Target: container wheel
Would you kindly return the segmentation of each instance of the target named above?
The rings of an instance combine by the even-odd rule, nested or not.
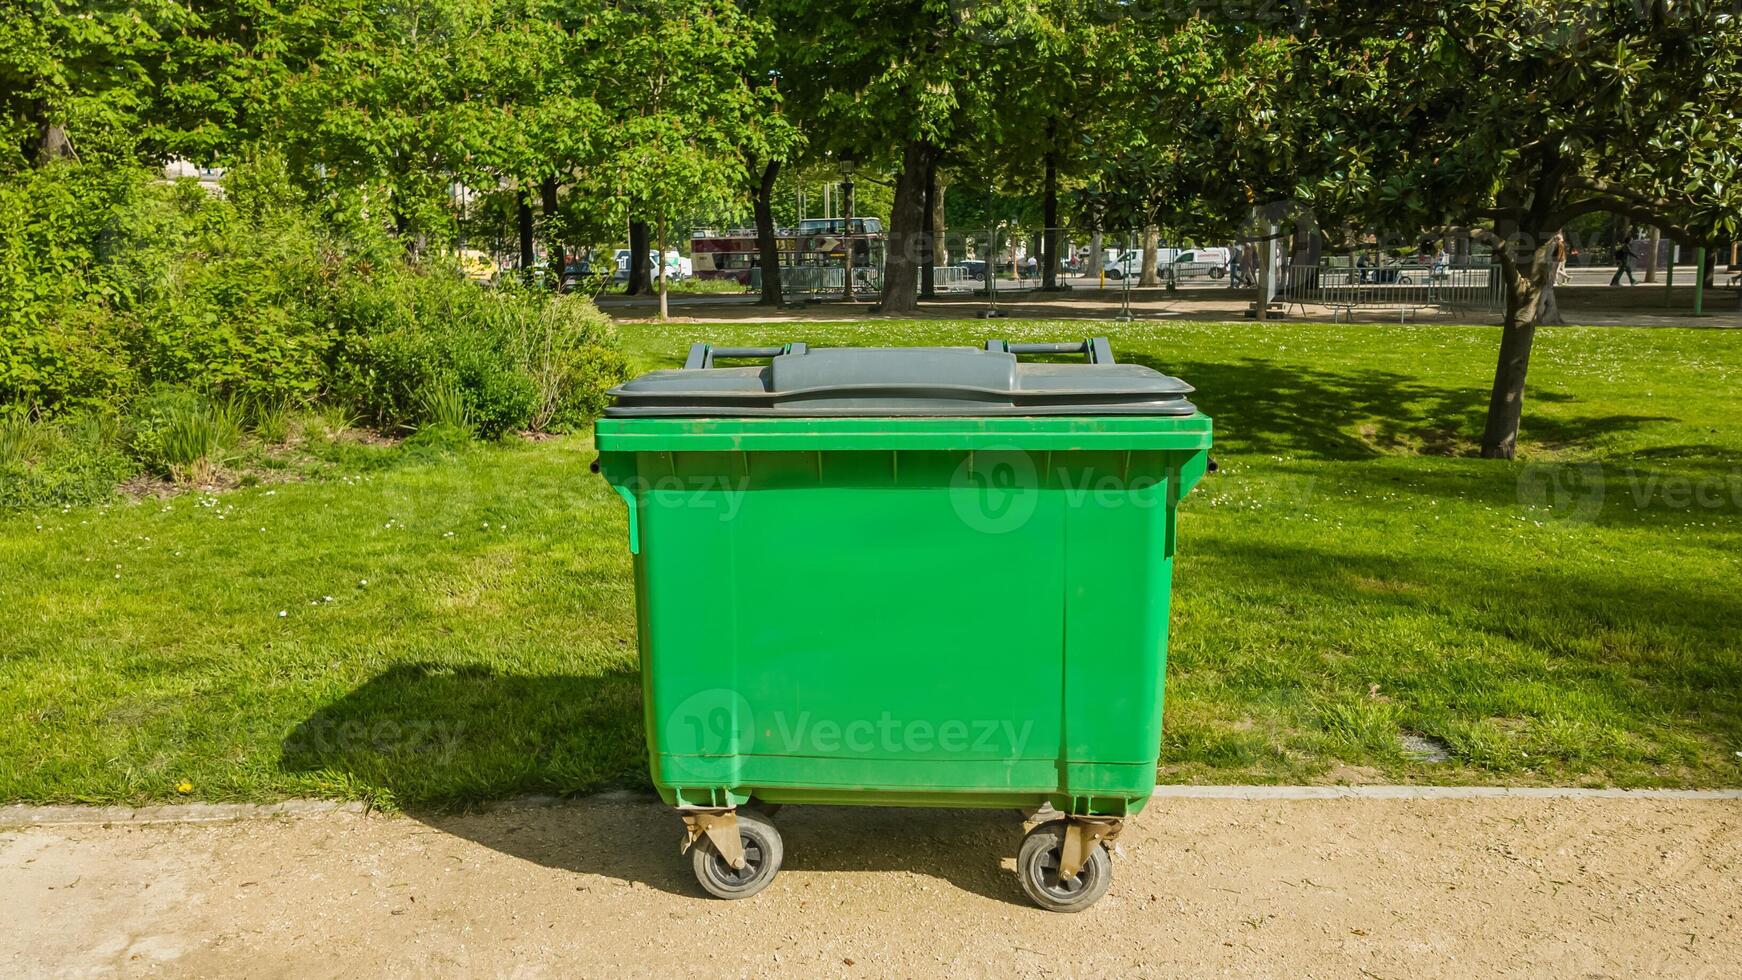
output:
[[[779,871],[783,860],[783,843],[777,830],[766,815],[740,807],[736,812],[736,821],[744,852],[745,866],[737,869],[730,866],[712,842],[705,837],[699,838],[691,849],[693,870],[699,883],[709,894],[721,899],[742,899],[755,895],[766,887]]]
[[[1104,847],[1096,843],[1075,880],[1063,880],[1058,872],[1065,839],[1064,821],[1053,821],[1035,827],[1026,834],[1020,848],[1017,861],[1021,886],[1030,899],[1043,909],[1056,912],[1077,912],[1087,908],[1104,895],[1110,887],[1112,876],[1111,860]]]

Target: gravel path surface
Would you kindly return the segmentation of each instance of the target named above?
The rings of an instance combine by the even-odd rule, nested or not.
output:
[[[655,803],[607,799],[450,817],[365,816],[340,812],[193,825],[48,826],[0,833],[0,976],[600,975],[614,972],[731,975],[1107,975],[1274,977],[1660,976],[1730,978],[1742,975],[1742,809],[1737,800],[1543,799],[1159,799],[1123,837],[1111,894],[1080,916],[1049,915],[1025,904],[1013,873],[1019,818],[1007,812],[787,808],[776,817],[786,839],[787,868],[763,895],[739,904],[703,899],[678,851],[678,820]]]

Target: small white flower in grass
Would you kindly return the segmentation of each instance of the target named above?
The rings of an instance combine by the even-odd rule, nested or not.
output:
[[[278,614],[278,618],[284,618],[288,616],[288,610],[280,610]]]
[[[361,587],[367,587],[369,582],[365,579],[359,581],[358,585]]]

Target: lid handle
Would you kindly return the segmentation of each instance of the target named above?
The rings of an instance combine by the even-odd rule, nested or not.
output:
[[[716,358],[740,359],[745,358],[770,358],[790,353],[803,355],[808,350],[805,343],[792,343],[768,347],[718,347],[705,343],[693,343],[690,349],[684,366],[685,370],[712,368]]]
[[[1095,337],[1076,342],[1052,343],[1013,343],[1003,340],[987,340],[985,347],[989,351],[1010,353],[1014,355],[1031,354],[1084,354],[1089,364],[1115,364],[1108,339],[1104,337]]]

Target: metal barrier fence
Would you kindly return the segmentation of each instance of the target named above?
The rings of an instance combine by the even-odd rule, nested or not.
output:
[[[1335,264],[1286,266],[1281,275],[1277,299],[1288,307],[1322,306],[1331,310],[1334,318],[1351,317],[1356,311],[1396,313],[1401,321],[1426,310],[1443,315],[1495,312],[1504,309],[1504,296],[1498,268],[1491,265],[1399,264],[1364,267],[1345,263]]]
[[[827,266],[812,265],[782,268],[781,273],[782,292],[789,297],[806,297],[839,296],[843,290],[843,267],[839,265]],[[968,291],[978,287],[964,266],[954,265],[932,267],[934,291],[945,292]],[[862,266],[855,269],[854,286],[855,297],[874,297],[881,293],[883,271],[879,268]]]
[[[843,293],[844,271],[842,266],[807,265],[783,268],[781,272],[781,285],[783,293],[788,297],[803,296],[839,295]],[[881,289],[881,271],[867,266],[854,269],[854,289],[856,295],[875,295]]]

